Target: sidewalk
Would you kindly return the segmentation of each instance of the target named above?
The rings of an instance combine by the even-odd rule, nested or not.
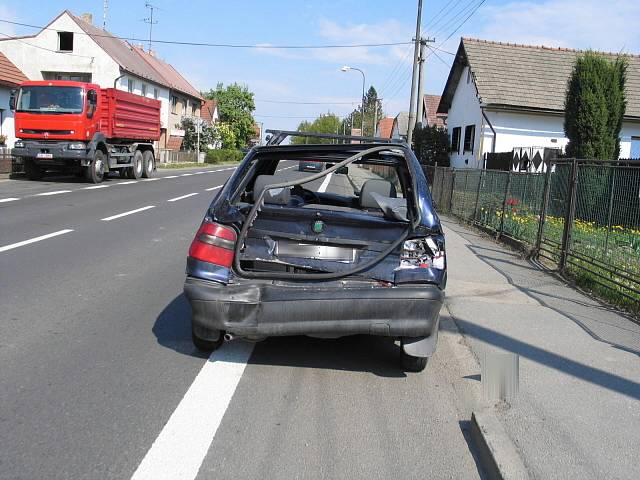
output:
[[[520,354],[520,392],[511,406],[496,406],[496,412],[516,446],[533,478],[548,479],[640,478],[640,464],[637,458],[640,436],[640,326],[630,320],[569,287],[551,275],[543,272],[507,248],[443,216],[447,244],[449,280],[447,288],[447,308],[478,358],[487,346],[500,348]]]

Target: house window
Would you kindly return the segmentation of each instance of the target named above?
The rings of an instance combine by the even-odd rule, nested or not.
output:
[[[173,114],[177,114],[177,105],[178,101],[177,97],[173,96],[171,96],[171,113]]]
[[[141,95],[145,97],[147,96],[147,85],[144,83],[142,83],[141,88]]]
[[[181,112],[182,114],[186,114],[187,110],[187,103],[186,99],[183,99],[181,103],[182,103],[182,108]]]
[[[631,137],[630,156],[630,158],[636,160],[640,159],[640,137]]]
[[[128,79],[127,82],[127,88],[128,92],[133,93],[134,89],[134,87],[135,83],[133,79]]]
[[[464,146],[464,152],[470,151],[472,154],[474,149],[475,131],[475,125],[469,125],[465,127]]]
[[[197,104],[194,102],[191,107],[191,112],[192,116],[196,116],[197,112]]]
[[[452,129],[451,142],[451,152],[453,152],[458,153],[460,145],[461,127],[456,127]]]
[[[73,32],[58,32],[58,51],[65,51],[69,52],[73,51]]]
[[[157,88],[154,88],[154,99],[156,99],[156,101],[159,97],[159,92]]]

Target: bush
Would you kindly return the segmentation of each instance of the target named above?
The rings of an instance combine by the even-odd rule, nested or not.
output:
[[[244,153],[242,151],[233,149],[211,149],[207,151],[205,159],[205,163],[209,164],[230,163],[237,163],[241,161],[244,157]]]
[[[446,167],[450,166],[449,153],[449,141],[447,129],[436,126],[425,126],[421,128],[417,126],[414,130],[414,143],[413,148],[416,156],[422,165],[431,166],[436,165]]]

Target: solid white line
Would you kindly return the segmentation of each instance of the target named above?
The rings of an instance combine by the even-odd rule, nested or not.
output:
[[[0,252],[4,252],[10,250],[33,243],[37,242],[68,233],[72,232],[72,229],[66,229],[62,230],[48,234],[30,239],[16,243],[0,247]]]
[[[218,185],[220,186],[216,186],[206,189],[206,191],[212,191],[220,188],[224,185]]]
[[[197,195],[199,194],[196,192],[194,193],[192,193],[181,196],[167,200],[169,202],[174,202],[179,200]]]
[[[178,178],[178,176],[176,175],[172,175],[163,177],[162,178],[170,179],[173,178]]]
[[[137,180],[132,180],[128,181],[122,182],[117,183],[117,185],[125,185],[134,184],[138,182]]]
[[[185,173],[181,175],[182,177],[187,176],[191,176],[194,174],[192,173]]]
[[[135,480],[191,480],[195,478],[231,400],[252,352],[253,344],[246,342],[226,343],[212,354],[200,371],[131,478]]]
[[[47,196],[60,194],[69,193],[72,191],[70,190],[59,190],[61,191],[46,192],[37,194],[34,196]]]
[[[19,200],[19,198],[11,197],[13,198],[6,198],[0,199],[0,203],[4,203],[8,202],[15,201]]]
[[[333,175],[333,172],[327,175],[324,180],[320,187],[318,188],[317,192],[320,193],[324,193],[326,190],[330,182]]]
[[[83,190],[89,190],[98,189],[107,188],[110,186],[108,185],[96,185],[94,186],[84,187]]]
[[[100,219],[103,221],[109,221],[129,215],[133,214],[150,209],[154,208],[156,206],[151,205],[150,206],[146,206],[141,208],[125,212],[119,214],[104,218]]]

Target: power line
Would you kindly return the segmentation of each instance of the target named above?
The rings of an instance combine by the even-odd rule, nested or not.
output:
[[[476,0],[472,0],[458,11],[450,18],[445,23],[441,25],[438,29],[433,35],[437,35],[442,34],[446,31],[453,25],[466,15],[474,6],[476,4]]]
[[[436,50],[429,46],[427,47],[431,49],[431,53],[432,53],[448,68],[450,68],[451,65],[446,62],[446,61],[440,57],[436,51]]]
[[[305,105],[356,105],[360,103],[356,101],[350,102],[317,102],[295,101],[280,100],[260,99],[255,99],[255,101],[259,102],[279,104]]]
[[[481,0],[481,1],[462,22],[457,26],[455,30],[450,33],[438,46],[439,47],[442,45],[454,35],[475,13],[486,1],[487,0]]]
[[[381,94],[386,91],[387,88],[396,80],[396,76],[400,71],[402,65],[410,54],[412,50],[410,46],[406,50],[405,54],[400,58],[395,66],[390,73],[380,89]]]
[[[424,27],[425,31],[430,27],[435,29],[438,23],[442,22],[449,14],[453,12],[453,11],[457,5],[462,0],[456,0],[451,6],[451,0],[446,3],[434,17]],[[446,14],[439,19],[437,17],[444,11],[446,7],[449,7],[447,14]]]
[[[220,48],[259,49],[340,49],[372,47],[383,47],[403,45],[409,45],[413,43],[409,41],[401,42],[374,43],[362,44],[335,44],[313,45],[281,45],[259,44],[244,44],[216,43],[164,40],[152,40],[157,44],[165,44],[187,46],[198,46]],[[88,34],[84,32],[73,32],[79,35],[87,35],[93,37],[101,37],[114,38],[134,42],[144,42],[146,40],[135,37],[125,37],[106,34]],[[0,19],[0,22],[20,26],[43,30],[61,31],[52,28]]]

